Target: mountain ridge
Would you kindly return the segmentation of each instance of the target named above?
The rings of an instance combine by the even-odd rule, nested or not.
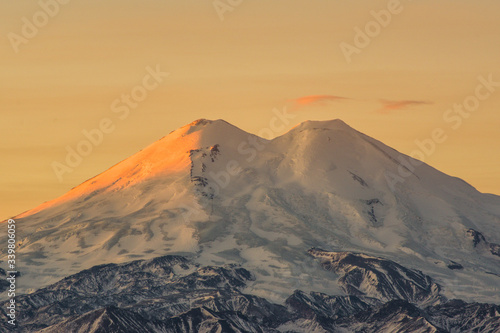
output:
[[[291,291],[283,304],[274,304],[264,298],[243,293],[243,288],[255,278],[252,273],[237,265],[202,267],[182,256],[168,256],[130,262],[119,265],[110,264],[93,267],[28,295],[20,295],[17,299],[25,314],[18,320],[17,332],[148,332],[177,333],[214,331],[235,332],[343,332],[493,332],[500,328],[500,306],[486,303],[468,303],[458,300],[434,299],[433,304],[426,306],[425,298],[439,294],[439,290],[421,289],[421,277],[432,284],[432,279],[393,262],[360,254],[327,252],[323,250],[309,249],[311,254],[333,259],[325,269],[341,269],[352,268],[351,273],[370,267],[370,272],[382,279],[372,279],[369,275],[359,278],[355,272],[349,280],[359,286],[370,285],[376,293],[369,296],[360,294],[361,289],[347,288],[347,295],[335,295],[297,290]],[[400,276],[396,283],[389,281],[395,270],[409,274]],[[7,329],[8,325],[3,315],[0,319],[0,327]],[[403,293],[383,293],[397,287]],[[341,284],[345,284],[345,276],[336,281]],[[1,304],[0,313],[4,310],[7,301]],[[344,261],[349,257],[354,260]]]
[[[361,138],[373,146],[398,166],[411,173],[418,178],[411,170],[400,161],[396,160],[387,150],[394,154],[402,155],[398,151],[356,130],[340,119],[336,119],[325,121],[317,121],[307,120],[295,126],[285,133],[270,140],[265,139],[244,131],[222,119],[212,120],[200,118],[171,132],[150,145],[129,157],[117,163],[101,173],[81,183],[73,188],[65,194],[57,198],[47,201],[32,209],[26,211],[13,217],[14,218],[22,218],[33,214],[52,205],[59,200],[66,201],[82,195],[84,193],[76,193],[78,189],[93,184],[98,179],[110,172],[114,171],[130,161],[134,161],[138,159],[144,159],[145,152],[152,150],[158,150],[159,147],[168,146],[171,141],[185,137],[195,133],[200,132],[209,138],[200,138],[198,142],[191,142],[192,146],[185,150],[186,154],[192,149],[202,148],[204,146],[212,146],[218,142],[225,140],[221,138],[216,137],[229,129],[233,134],[238,132],[240,139],[236,141],[240,143],[248,139],[243,136],[249,136],[255,139],[263,142],[278,141],[297,132],[302,132],[310,130],[325,129],[341,131],[348,131],[352,134],[357,134]],[[168,165],[175,170],[174,166],[175,162],[183,165],[182,161],[176,160]],[[469,187],[476,189],[471,185],[459,178],[448,176],[465,183]],[[415,169],[422,167],[420,166],[433,167],[419,161],[414,164],[422,164]],[[416,161],[408,155],[406,159]],[[106,184],[101,184],[101,188],[113,182]],[[209,132],[208,135],[202,131]],[[95,188],[90,188],[96,190],[100,188]],[[409,161],[405,161],[407,165]],[[494,194],[490,195],[498,197]]]

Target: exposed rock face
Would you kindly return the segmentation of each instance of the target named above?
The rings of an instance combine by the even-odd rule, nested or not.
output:
[[[467,303],[460,300],[452,300],[446,303],[426,308],[426,312],[432,321],[447,331],[462,332],[500,332],[500,306],[491,304],[471,303]]]
[[[500,257],[500,245],[498,244],[488,242],[485,237],[482,233],[473,229],[468,229],[467,234],[471,240],[474,248],[486,250],[484,251],[489,252],[494,255]]]
[[[445,302],[429,277],[391,261],[359,254],[333,252],[311,249],[310,254],[321,259],[324,267],[347,275],[351,272],[362,279],[339,278],[339,282],[344,286],[348,295],[334,296],[316,292],[307,293],[297,290],[281,305],[270,302],[264,298],[246,294],[242,291],[253,278],[253,273],[235,265],[201,267],[185,257],[177,256],[167,256],[121,264],[100,265],[66,278],[55,284],[39,290],[32,294],[17,297],[18,307],[21,311],[17,328],[18,332],[64,333],[153,332],[191,333],[200,332],[438,332],[494,332],[500,329],[500,306],[490,304],[468,303],[458,300]],[[444,303],[426,307],[415,304],[414,300],[431,300],[439,300]],[[4,330],[12,329],[3,312],[0,327]],[[0,311],[5,312],[5,302]]]
[[[392,261],[370,256],[345,252],[329,252],[318,249],[312,249],[307,252],[314,257],[320,259],[322,265],[325,269],[333,271],[340,276],[338,282],[348,295],[366,296],[386,301],[399,299],[418,304],[430,304],[442,302],[443,298],[439,293],[441,288],[430,277],[417,270],[408,269]]]

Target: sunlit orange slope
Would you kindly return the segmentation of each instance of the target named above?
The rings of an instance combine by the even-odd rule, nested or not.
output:
[[[120,189],[160,176],[173,175],[180,172],[189,172],[190,162],[189,154],[192,149],[208,146],[219,140],[213,140],[221,133],[232,135],[242,135],[244,132],[222,120],[211,121],[204,119],[199,119],[174,131],[136,154],[112,167],[99,175],[88,180],[57,199],[46,202],[35,208],[20,214],[15,218],[23,218],[37,213],[43,210],[98,191],[103,193],[110,192]],[[207,124],[211,125],[207,130],[203,130]]]

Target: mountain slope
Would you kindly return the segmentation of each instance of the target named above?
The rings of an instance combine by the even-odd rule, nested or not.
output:
[[[444,296],[472,301],[499,303],[500,260],[493,245],[500,244],[500,197],[482,194],[461,180],[449,176],[416,161],[353,129],[341,121],[305,122],[273,140],[265,140],[245,132],[223,121],[199,120],[172,133],[140,152],[72,190],[67,194],[17,217],[20,281],[21,291],[41,288],[92,266],[112,262],[121,263],[136,259],[147,259],[170,254],[181,254],[203,266],[240,264],[254,273],[255,279],[245,285],[245,292],[280,303],[295,289],[341,295],[344,291],[332,278],[332,273],[324,270],[306,253],[312,246],[340,252],[355,252],[388,259],[423,272],[441,285]],[[478,245],[471,233],[471,229],[483,235],[482,245]],[[454,262],[463,268],[453,271],[449,266]]]

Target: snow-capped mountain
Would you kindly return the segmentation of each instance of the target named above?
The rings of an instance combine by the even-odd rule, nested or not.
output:
[[[211,121],[202,119],[176,130],[138,153],[73,189],[63,196],[16,217],[21,292],[27,292],[47,287],[66,277],[97,265],[128,262],[138,259],[147,260],[167,255],[180,255],[194,265],[205,267],[238,265],[252,273],[252,278],[239,287],[241,293],[283,305],[293,291],[373,298],[378,302],[361,301],[371,307],[402,299],[420,307],[441,305],[448,299],[458,298],[468,302],[500,304],[500,197],[481,193],[460,179],[448,176],[393,149],[353,129],[339,120],[305,122],[273,140],[266,140],[245,132],[222,120]],[[95,316],[123,316],[117,309],[96,310]]]

